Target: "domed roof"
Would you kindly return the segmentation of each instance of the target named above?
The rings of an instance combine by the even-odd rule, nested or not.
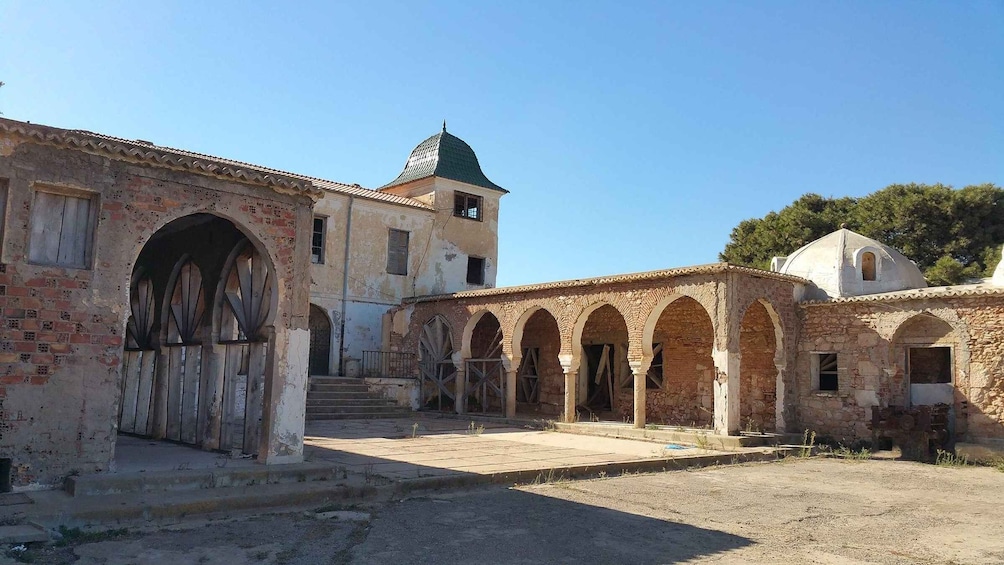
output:
[[[444,121],[443,130],[420,143],[411,153],[403,170],[397,178],[380,188],[384,189],[421,179],[435,176],[506,193],[507,191],[490,181],[483,173],[473,149],[464,141],[446,131],[446,126]]]
[[[1002,256],[1001,260],[996,267],[991,280],[991,284],[1004,287],[1004,248],[1002,248]]]
[[[813,282],[819,291],[809,298],[818,298],[855,296],[928,287],[919,267],[893,248],[845,228],[842,228],[802,247],[787,257],[779,272],[804,278]]]

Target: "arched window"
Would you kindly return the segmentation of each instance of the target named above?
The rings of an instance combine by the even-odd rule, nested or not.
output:
[[[865,281],[876,281],[876,258],[874,253],[870,252],[866,252],[861,255],[861,267],[862,279]]]

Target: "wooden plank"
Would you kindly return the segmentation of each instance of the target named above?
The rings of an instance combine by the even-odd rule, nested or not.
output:
[[[168,351],[168,361],[169,365],[168,378],[167,421],[166,438],[176,441],[180,440],[181,424],[181,412],[183,388],[183,375],[184,367],[182,361],[182,350],[178,347],[170,347]]]
[[[245,454],[253,454],[257,453],[261,430],[265,376],[265,366],[267,343],[263,342],[249,344],[249,365],[246,395],[243,450]]]
[[[88,244],[87,237],[91,203],[89,199],[70,196],[64,196],[65,200],[62,225],[60,234],[58,263],[62,265],[68,265],[81,267],[86,266],[86,260],[85,251]]]
[[[139,381],[139,375],[141,371],[141,351],[125,351],[123,358],[123,388],[119,426],[119,431],[127,433],[135,433],[136,425],[136,419],[137,397]]]
[[[183,392],[181,415],[181,441],[190,444],[196,444],[198,440],[198,422],[201,360],[198,349],[188,347],[181,347],[184,359],[184,369]]]
[[[36,192],[32,212],[31,232],[29,243],[29,260],[36,263],[53,264],[57,263],[64,204],[66,200],[64,196],[41,192]]]
[[[152,435],[152,422],[151,413],[153,409],[153,389],[158,351],[141,351],[141,366],[137,396],[135,433],[145,435]]]
[[[226,360],[226,350],[225,346],[199,346],[203,365],[201,371],[202,378],[199,422],[200,426],[201,448],[206,449],[219,449],[221,437],[221,410],[223,401],[224,379],[224,372]]]
[[[226,346],[226,358],[224,370],[223,397],[222,397],[220,433],[220,449],[229,450],[236,448],[242,448],[243,442],[244,408],[247,376],[238,372],[242,363],[242,357],[248,345],[244,344],[231,344]]]

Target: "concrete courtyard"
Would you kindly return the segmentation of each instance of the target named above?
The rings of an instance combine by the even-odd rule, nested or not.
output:
[[[511,487],[490,486],[473,490],[431,494],[349,508],[319,507],[320,514],[298,512],[232,520],[189,522],[170,529],[118,532],[37,551],[35,562],[88,565],[145,564],[365,564],[598,564],[743,563],[903,564],[924,563],[993,564],[1004,562],[1004,473],[990,467],[945,467],[887,460],[856,461],[790,458],[779,462],[724,466],[576,481],[557,481]],[[15,563],[14,559],[0,557],[0,563]]]

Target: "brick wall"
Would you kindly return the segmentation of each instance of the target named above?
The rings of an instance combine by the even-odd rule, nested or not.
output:
[[[747,310],[743,318],[740,329],[741,370],[740,375],[740,406],[741,424],[743,428],[752,431],[766,431],[771,432],[775,430],[775,408],[777,369],[774,362],[776,343],[773,324],[764,305],[755,301]]]
[[[663,343],[663,387],[659,389],[648,389],[646,397],[646,413],[650,422],[669,425],[707,427],[711,425],[713,418],[713,395],[714,365],[711,354],[714,343],[714,333],[711,319],[701,304],[687,296],[670,303],[660,316],[654,330],[653,343]]]
[[[539,399],[539,406],[521,406],[521,412],[551,417],[560,415],[563,409],[564,395],[564,374],[558,358],[560,347],[560,337],[556,320],[545,310],[541,309],[532,314],[525,325],[521,344],[522,348],[538,348],[539,352],[537,369],[538,373]]]

